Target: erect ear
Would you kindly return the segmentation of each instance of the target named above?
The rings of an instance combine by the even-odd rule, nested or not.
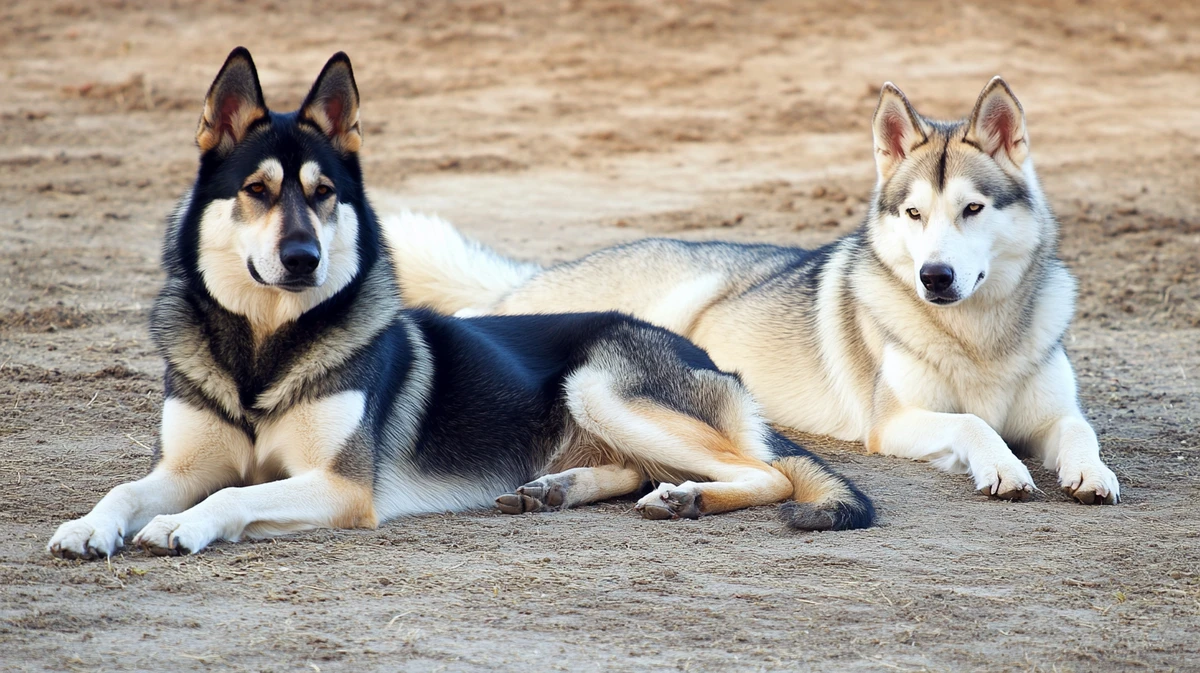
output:
[[[267,114],[259,79],[249,51],[243,47],[238,47],[231,52],[208,92],[197,132],[197,144],[203,154],[216,149],[223,153],[228,151],[244,138],[247,131],[253,123]]]
[[[976,144],[981,150],[990,155],[1003,165],[1007,159],[1018,172],[1030,153],[1023,109],[1007,84],[1001,77],[995,76],[984,88],[971,115],[964,140]]]
[[[325,133],[340,152],[350,154],[358,152],[363,141],[359,121],[359,97],[349,58],[344,52],[339,52],[329,59],[314,84],[301,108],[300,117],[314,124]]]
[[[928,131],[925,123],[917,113],[903,93],[892,82],[886,82],[881,89],[880,99],[873,117],[874,151],[880,181],[889,179],[899,164],[910,152],[913,148],[926,140]]]

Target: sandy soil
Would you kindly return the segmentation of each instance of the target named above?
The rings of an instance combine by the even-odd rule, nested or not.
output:
[[[429,670],[1200,670],[1200,432],[1200,205],[1200,5],[1188,2],[977,3],[570,1],[343,3],[143,3],[8,2],[0,11],[0,669]],[[691,522],[643,522],[625,500],[554,515],[439,514],[391,522],[374,531],[325,532],[211,548],[197,557],[162,559],[131,553],[91,565],[52,559],[42,550],[55,525],[86,512],[108,488],[147,471],[161,404],[160,366],[147,340],[147,308],[162,278],[158,265],[163,219],[195,171],[193,135],[202,95],[229,49],[238,43],[253,50],[272,107],[294,107],[329,54],[344,48],[353,57],[364,102],[365,168],[377,207],[433,209],[506,251],[549,262],[648,234],[815,244],[848,232],[859,223],[873,178],[868,121],[881,82],[894,79],[927,115],[963,116],[990,75],[1004,73],[1025,105],[1040,173],[1063,222],[1063,253],[1082,281],[1078,318],[1068,340],[1086,407],[1126,496],[1120,507],[1089,508],[1066,501],[1039,467],[1034,476],[1046,491],[1025,504],[994,502],[973,494],[966,479],[840,444],[811,440],[875,499],[882,516],[877,529],[803,536],[785,532],[767,508]]]

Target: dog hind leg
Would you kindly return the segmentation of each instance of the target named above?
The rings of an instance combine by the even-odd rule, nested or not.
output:
[[[714,481],[699,483],[687,481],[679,485],[665,483],[638,504],[646,518],[695,518],[701,515],[778,502],[793,491],[787,478],[755,455],[755,451],[742,446],[709,424],[654,400],[626,397],[620,394],[613,374],[609,368],[589,367],[578,371],[569,379],[567,392],[568,406],[574,419],[584,430],[595,435],[650,476],[669,477],[693,476]],[[702,385],[699,378],[691,378],[690,385]]]
[[[579,467],[544,476],[520,487],[513,493],[500,496],[496,501],[497,507],[501,512],[509,514],[564,509],[620,496],[635,491],[644,481],[638,470],[619,465],[601,465],[594,467]]]

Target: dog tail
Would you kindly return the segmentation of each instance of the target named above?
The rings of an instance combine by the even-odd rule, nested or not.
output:
[[[771,443],[777,457],[771,464],[789,479],[793,486],[792,499],[781,506],[780,517],[790,527],[800,530],[844,530],[870,527],[875,522],[875,510],[871,500],[850,481],[833,471],[821,460],[776,431],[772,431]]]
[[[512,260],[463,235],[449,223],[437,216],[414,213],[406,210],[397,215],[381,218],[381,228],[392,258],[403,301],[408,308],[426,307],[448,315],[466,309],[486,313],[505,295],[541,270],[539,266]]]

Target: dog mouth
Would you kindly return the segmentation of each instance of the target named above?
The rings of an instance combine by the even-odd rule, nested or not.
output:
[[[276,283],[271,283],[266,281],[257,270],[252,260],[247,260],[247,266],[250,276],[258,283],[266,287],[278,288],[293,293],[298,293],[316,286],[315,280],[311,275],[306,277],[298,278],[289,278]]]
[[[964,295],[960,295],[957,293],[951,293],[947,292],[937,293],[927,290],[923,297],[928,303],[942,307],[954,305],[962,301],[973,294],[984,280],[987,273],[984,272],[979,273],[975,282],[970,291]]]
[[[939,306],[948,306],[959,302],[960,298],[956,296],[926,296],[925,299],[930,303]]]

